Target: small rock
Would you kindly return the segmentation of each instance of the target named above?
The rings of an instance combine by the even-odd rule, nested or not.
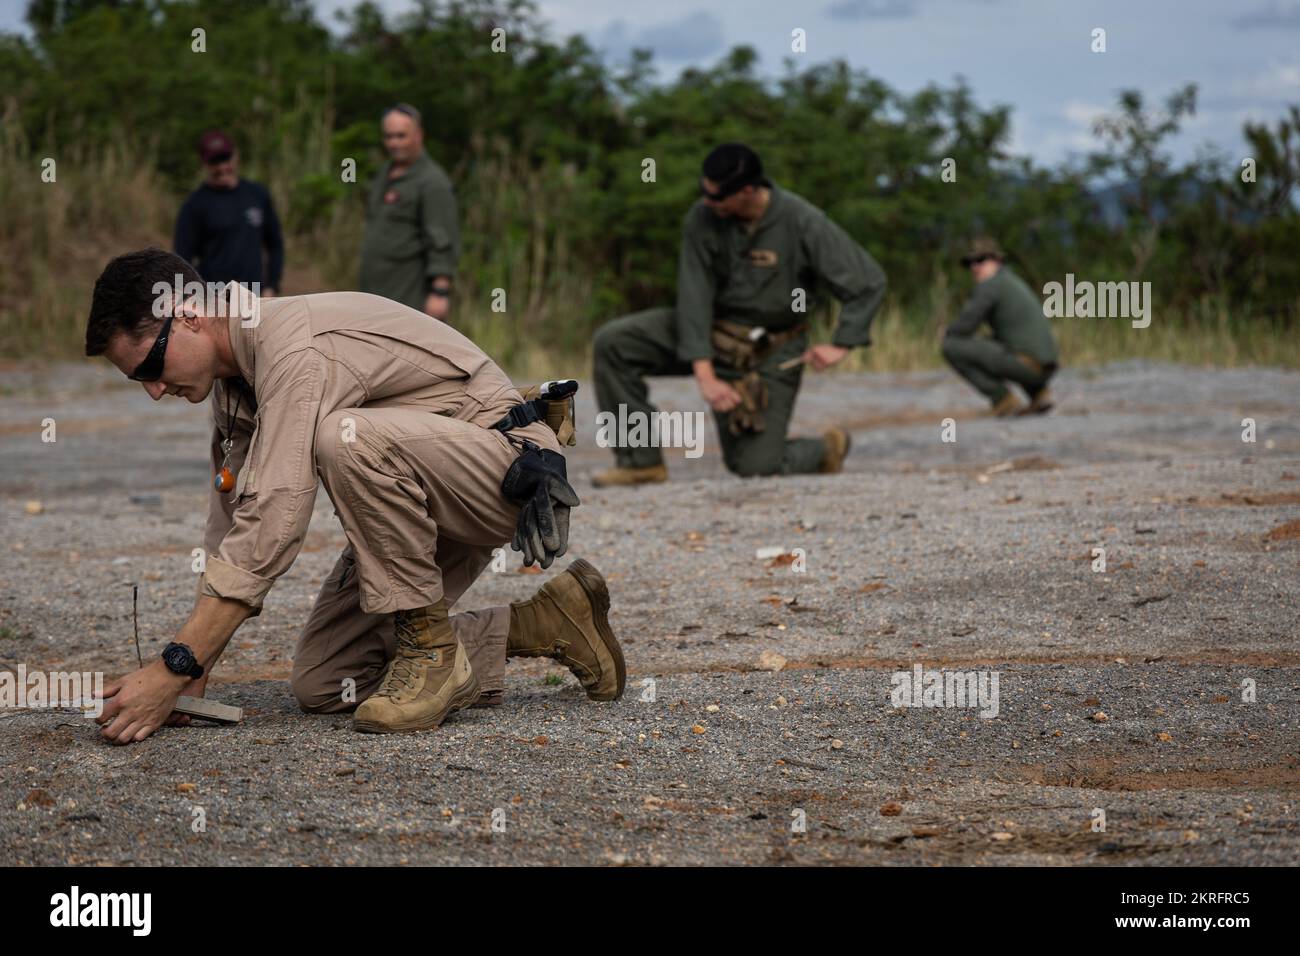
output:
[[[774,672],[778,672],[784,667],[787,662],[787,658],[775,652],[769,650],[765,650],[760,654],[757,665],[758,669]]]
[[[1103,711],[1098,711],[1092,715],[1092,720],[1099,723],[1109,721],[1109,716]]]
[[[715,713],[719,712],[719,706],[715,704],[710,704],[705,707],[707,712],[711,713]]]
[[[1004,831],[998,831],[991,834],[991,838],[995,841],[1002,842],[1008,841],[1014,839],[1014,834]]]
[[[190,793],[196,791],[196,784],[192,783],[176,783],[176,793]]]
[[[786,706],[788,703],[787,699],[783,696],[780,695],[776,698],[775,703],[778,707],[782,706]]]
[[[36,500],[29,500],[24,507],[24,511],[29,515],[37,515],[42,513],[44,509],[42,501]]]
[[[707,731],[704,726],[698,724],[694,724],[691,729],[693,734],[703,734]]]
[[[881,806],[879,811],[882,816],[897,816],[901,814],[904,806],[898,801],[888,801]]]
[[[842,749],[844,745],[842,740],[838,739],[833,739],[831,742],[831,748],[837,750]]]

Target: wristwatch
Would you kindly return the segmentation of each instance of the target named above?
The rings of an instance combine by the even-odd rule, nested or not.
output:
[[[168,669],[175,674],[196,679],[203,676],[204,669],[197,661],[191,649],[185,644],[172,642],[165,647],[161,656]]]

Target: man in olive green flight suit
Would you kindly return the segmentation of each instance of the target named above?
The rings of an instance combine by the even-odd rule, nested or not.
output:
[[[420,114],[414,107],[400,103],[387,110],[382,119],[382,134],[391,161],[376,175],[367,198],[365,230],[362,249],[359,291],[380,295],[445,321],[450,311],[450,299],[459,253],[459,236],[455,193],[446,172],[424,152]]]
[[[941,352],[952,368],[991,401],[991,414],[1002,417],[1019,414],[1042,414],[1054,405],[1047,385],[1058,366],[1058,347],[1039,299],[1028,285],[1003,264],[1005,256],[995,241],[985,237],[976,240],[961,260],[977,283],[974,293],[945,333]],[[1008,388],[1008,381],[1021,385],[1030,400],[1027,406]],[[976,338],[974,334],[985,321],[990,325],[992,336]]]
[[[726,468],[742,476],[840,471],[850,441],[846,431],[834,427],[820,437],[786,438],[804,363],[819,371],[838,363],[852,347],[870,344],[869,327],[884,298],[886,282],[882,269],[847,233],[806,200],[773,184],[764,174],[760,158],[743,144],[724,144],[704,160],[700,199],[686,216],[678,270],[676,307],[647,310],[614,320],[600,328],[594,340],[594,373],[598,408],[616,418],[659,414],[649,402],[645,375],[694,375],[701,393],[715,414]],[[616,467],[593,476],[597,487],[664,481],[668,475],[658,446],[615,447]],[[842,310],[831,343],[808,346],[805,322],[824,291],[841,300]]]

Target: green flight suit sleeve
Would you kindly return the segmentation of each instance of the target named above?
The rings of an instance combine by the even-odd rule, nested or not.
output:
[[[949,325],[944,336],[963,337],[971,337],[990,315],[997,301],[997,297],[994,279],[991,278],[977,284],[972,295],[963,307],[956,320]]]
[[[839,226],[823,215],[818,215],[807,227],[804,234],[804,242],[809,261],[818,277],[841,303],[840,318],[832,338],[832,344],[847,348],[870,345],[870,326],[884,299],[887,283],[884,271],[874,259]]]
[[[456,199],[452,187],[444,181],[440,183],[430,177],[423,180],[420,189],[421,228],[425,252],[425,277],[431,280],[438,275],[452,278],[456,276],[460,245]]]
[[[688,362],[713,357],[711,335],[716,284],[703,228],[698,217],[699,209],[697,205],[687,216],[684,225],[677,277],[677,300],[675,312],[677,333],[677,355],[680,360]]]

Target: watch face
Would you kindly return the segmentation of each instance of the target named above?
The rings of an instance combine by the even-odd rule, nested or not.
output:
[[[183,646],[174,644],[168,646],[162,654],[165,665],[172,671],[179,674],[184,674],[192,667],[193,657],[190,651]]]

